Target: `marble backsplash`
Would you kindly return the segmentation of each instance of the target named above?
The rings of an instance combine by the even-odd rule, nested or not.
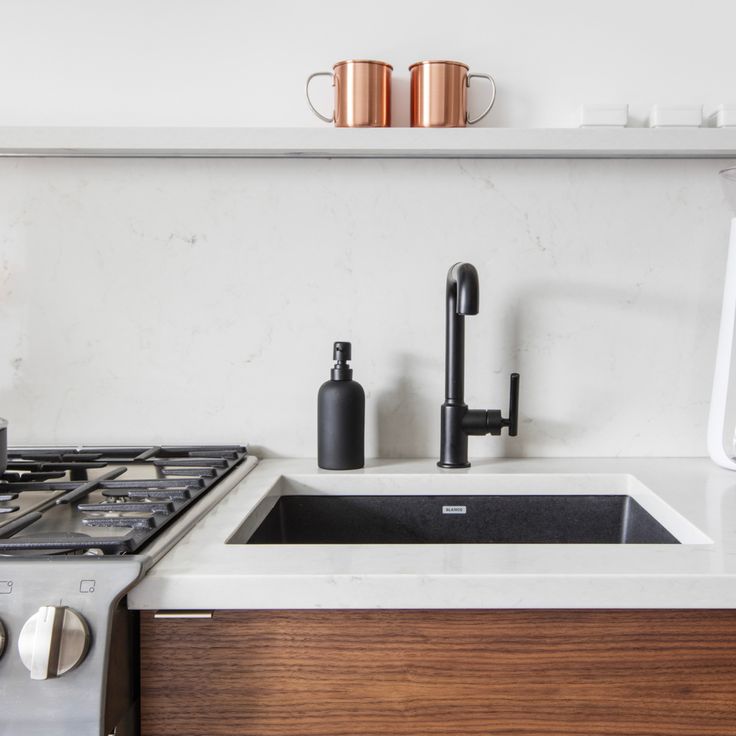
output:
[[[367,455],[372,456],[433,456],[437,453],[443,385],[443,306],[445,271],[458,259],[476,264],[481,284],[481,314],[466,321],[467,400],[473,408],[507,408],[508,373],[516,369],[522,376],[520,437],[471,439],[471,456],[684,456],[705,454],[705,431],[730,215],[715,174],[727,161],[285,160],[0,160],[0,414],[9,418],[11,443],[248,442],[266,455],[312,456],[316,450],[316,392],[329,373],[333,339],[352,340],[355,374],[367,393]]]

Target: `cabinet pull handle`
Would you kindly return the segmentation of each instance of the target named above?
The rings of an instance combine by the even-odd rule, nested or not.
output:
[[[213,611],[199,610],[160,610],[155,612],[154,613],[154,619],[213,619]]]

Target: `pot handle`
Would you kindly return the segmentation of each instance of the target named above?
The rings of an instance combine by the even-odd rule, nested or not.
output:
[[[466,116],[466,122],[471,125],[476,123],[483,119],[490,111],[494,104],[496,95],[496,87],[495,82],[491,75],[478,73],[467,74],[466,86],[470,87],[471,78],[482,78],[488,80],[491,85],[491,95],[490,100],[486,108],[478,117],[471,119]]]
[[[309,93],[309,85],[313,78],[320,76],[326,76],[333,77],[333,72],[317,72],[309,75],[306,82],[305,89],[307,101],[312,111],[317,117],[325,122],[330,123],[334,122],[335,118],[334,112],[329,118],[321,114],[313,105]],[[334,80],[333,85],[334,87]]]

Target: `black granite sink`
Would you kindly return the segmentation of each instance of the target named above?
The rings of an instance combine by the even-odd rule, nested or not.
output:
[[[575,544],[679,544],[678,540],[630,496],[612,495],[468,495],[464,496],[354,495],[285,495],[276,499],[266,498],[229,540],[231,544],[544,544],[554,543]],[[253,518],[263,518],[256,528]]]

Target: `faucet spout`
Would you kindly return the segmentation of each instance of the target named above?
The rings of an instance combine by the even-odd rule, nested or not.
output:
[[[452,297],[451,292],[455,295],[455,308],[458,315],[477,315],[479,311],[479,282],[477,270],[472,264],[460,262],[453,265],[448,272],[447,283],[448,300]]]
[[[464,400],[464,386],[465,316],[476,315],[479,311],[479,280],[476,268],[470,263],[459,262],[453,265],[448,272],[446,288],[445,382],[445,399],[441,411],[441,445],[439,467],[458,468],[468,467],[468,435],[500,435],[502,427],[508,427],[510,436],[516,436],[517,430],[519,375],[512,373],[509,419],[503,418],[499,410],[469,410]]]

